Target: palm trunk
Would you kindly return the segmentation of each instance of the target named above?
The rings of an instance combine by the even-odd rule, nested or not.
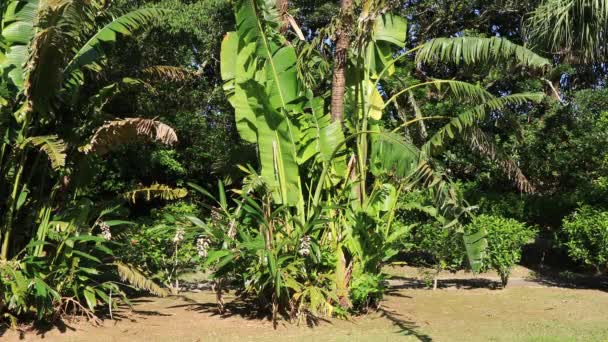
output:
[[[352,10],[353,4],[352,0],[341,0],[341,18],[337,34],[336,47],[334,55],[334,64],[332,86],[331,115],[332,121],[342,122],[344,118],[344,99],[346,84],[345,74],[348,54],[348,50],[350,46],[350,33],[352,25]]]

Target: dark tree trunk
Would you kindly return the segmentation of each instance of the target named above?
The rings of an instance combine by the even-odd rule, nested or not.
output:
[[[332,86],[331,115],[332,121],[337,121],[342,122],[344,117],[344,99],[346,83],[346,79],[345,74],[348,54],[348,50],[350,46],[350,34],[353,23],[352,16],[353,0],[341,0],[341,16],[339,25],[337,32],[336,47],[334,55],[334,64]]]

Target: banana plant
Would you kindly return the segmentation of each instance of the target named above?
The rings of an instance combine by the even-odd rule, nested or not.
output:
[[[369,248],[363,248],[362,234],[352,232],[368,229],[389,245],[408,229],[395,226],[393,220],[395,208],[389,204],[402,192],[417,187],[427,188],[435,195],[437,208],[446,219],[446,228],[459,229],[458,218],[469,211],[456,195],[448,178],[434,169],[432,156],[442,152],[442,147],[455,138],[475,139],[480,150],[488,151],[493,148],[480,132],[476,124],[489,112],[503,109],[513,104],[541,101],[543,94],[528,93],[497,97],[478,85],[455,80],[432,79],[410,85],[390,95],[383,94],[382,83],[394,73],[396,64],[412,55],[419,64],[448,63],[464,64],[514,62],[524,67],[543,69],[550,65],[549,61],[522,47],[502,38],[461,37],[436,39],[411,49],[406,48],[407,20],[387,11],[381,1],[365,1],[356,28],[346,75],[344,123],[331,120],[326,98],[314,95],[303,80],[311,79],[298,66],[308,64],[299,60],[295,47],[280,34],[280,19],[272,1],[240,0],[235,3],[236,31],[227,33],[222,44],[221,57],[221,75],[225,82],[224,88],[235,113],[238,132],[243,139],[257,145],[262,178],[271,191],[275,205],[285,207],[293,221],[302,223],[320,213],[329,218],[326,227],[324,241],[333,245],[337,260],[336,279],[338,297],[347,296],[348,283],[354,269],[373,263],[374,270],[391,257],[373,257]],[[417,88],[440,89],[471,104],[470,109],[450,117],[421,117],[405,122],[392,132],[382,129],[381,120],[400,97],[409,95]],[[424,120],[444,120],[448,122],[419,147],[401,133],[400,129]],[[476,270],[480,267],[486,242],[483,231],[462,233],[471,266]],[[532,190],[531,186],[516,166],[507,162],[505,166],[523,189]]]
[[[107,2],[72,0],[58,1],[36,0],[12,0],[2,3],[0,28],[0,131],[3,137],[0,148],[0,172],[3,180],[0,186],[0,192],[6,200],[0,209],[3,219],[0,230],[1,240],[0,259],[7,260],[10,256],[10,250],[17,251],[19,246],[12,246],[12,236],[16,221],[37,212],[32,219],[41,228],[48,217],[57,193],[64,190],[68,177],[68,143],[55,132],[68,128],[62,115],[79,95],[79,90],[85,80],[85,75],[102,71],[105,65],[108,48],[122,37],[130,35],[156,21],[165,11],[153,8],[142,9],[112,18],[107,13]],[[139,130],[142,126],[142,121],[132,122],[126,119],[129,124],[120,126],[122,132],[135,129],[136,137],[154,133],[160,142],[172,143],[177,138],[164,125],[156,126],[149,132]],[[110,145],[106,142],[94,144],[100,149],[106,148]],[[25,231],[20,234],[41,237],[35,231],[31,233]]]

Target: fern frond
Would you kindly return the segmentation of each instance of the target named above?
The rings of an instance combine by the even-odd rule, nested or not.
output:
[[[133,203],[135,203],[138,198],[142,198],[147,201],[149,201],[153,198],[158,198],[164,200],[173,200],[183,198],[189,194],[187,190],[183,188],[173,188],[169,186],[161,184],[155,183],[150,186],[146,187],[139,188],[128,192],[123,195],[124,198]]]
[[[66,160],[66,151],[67,145],[56,135],[51,135],[49,136],[39,136],[27,138],[22,144],[22,147],[29,145],[38,148],[47,155],[51,163],[51,167],[56,170],[60,168],[65,166]]]
[[[165,297],[168,295],[168,291],[155,283],[151,280],[147,278],[144,274],[131,265],[120,262],[113,262],[121,279],[136,287],[137,288],[142,289],[161,297]]]
[[[136,118],[128,118],[118,120],[110,121],[97,129],[89,144],[79,148],[86,154],[93,152],[102,155],[108,152],[114,147],[140,140],[151,140],[168,145],[174,145],[178,140],[177,135],[173,128],[161,122],[154,119]]]

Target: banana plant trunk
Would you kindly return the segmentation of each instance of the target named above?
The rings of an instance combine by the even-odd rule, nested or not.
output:
[[[337,31],[336,48],[334,54],[334,64],[332,86],[331,113],[332,121],[342,122],[344,117],[344,100],[346,85],[346,81],[345,74],[348,55],[348,50],[350,46],[350,34],[353,22],[352,15],[353,0],[341,0],[341,15],[339,27]]]

